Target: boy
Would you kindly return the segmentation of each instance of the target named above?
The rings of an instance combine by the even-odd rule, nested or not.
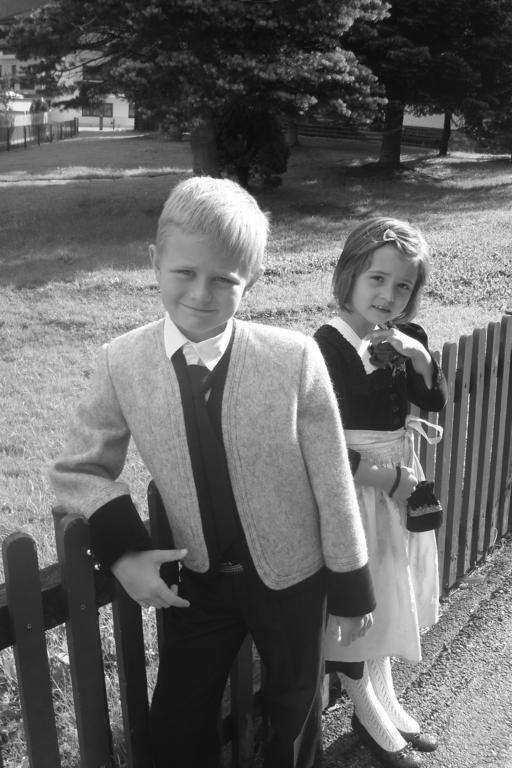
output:
[[[250,631],[266,668],[265,702],[272,729],[265,762],[266,768],[312,768],[319,749],[320,723],[319,695],[326,588],[329,612],[339,616],[342,643],[366,632],[374,605],[365,544],[337,406],[325,365],[314,341],[300,334],[233,319],[241,300],[260,276],[268,231],[268,221],[250,194],[229,180],[195,177],[178,184],[167,201],[159,220],[156,245],[150,247],[150,256],[166,312],[164,319],[126,333],[103,348],[91,390],[78,409],[64,456],[54,464],[50,474],[60,504],[89,518],[94,554],[140,605],[166,609],[166,636],[151,708],[152,743],[156,768],[218,768],[220,751],[216,723],[228,671],[245,636]],[[160,493],[178,550],[154,551],[125,484],[118,481],[131,435]],[[178,585],[167,586],[159,574],[162,563],[183,560]]]

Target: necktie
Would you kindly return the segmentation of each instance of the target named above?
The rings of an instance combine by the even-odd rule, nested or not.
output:
[[[192,364],[187,366],[187,370],[189,375],[194,396],[205,402],[205,396],[210,387],[209,382],[210,371],[206,366],[199,364]]]

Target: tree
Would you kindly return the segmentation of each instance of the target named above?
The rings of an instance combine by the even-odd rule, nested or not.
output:
[[[87,99],[104,92],[123,94],[162,124],[185,126],[190,130],[195,173],[219,173],[216,140],[218,125],[228,113],[263,109],[282,119],[293,119],[315,108],[353,119],[370,119],[381,102],[375,76],[339,43],[341,38],[357,19],[373,20],[384,16],[386,5],[380,0],[157,0],[60,0],[12,26],[7,42],[21,58],[40,57],[39,75],[46,81],[47,94],[61,92],[71,69],[80,65],[80,57],[89,56],[89,64],[104,65],[102,81],[88,86]]]
[[[504,149],[512,154],[512,0],[472,0],[471,16],[472,46],[474,50],[475,65],[478,69],[480,81],[475,98],[465,105],[464,116],[467,127],[471,133],[490,147]]]
[[[384,86],[388,102],[385,112],[384,131],[379,162],[395,167],[400,165],[401,134],[405,107],[411,107],[417,114],[430,114],[442,111],[445,115],[445,128],[441,152],[446,152],[452,114],[462,114],[477,102],[481,80],[478,61],[478,32],[475,26],[474,3],[496,4],[500,0],[431,0],[427,4],[422,0],[392,0],[389,18],[376,22],[357,22],[347,35],[346,42],[364,63],[368,64]]]

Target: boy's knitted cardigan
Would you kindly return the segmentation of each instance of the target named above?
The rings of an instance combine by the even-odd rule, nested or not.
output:
[[[299,333],[235,320],[234,338],[223,398],[222,425],[227,460],[239,516],[256,569],[264,583],[272,589],[284,589],[318,572],[324,565],[335,574],[367,569],[367,552],[337,404],[323,358],[314,340]],[[130,492],[126,484],[119,480],[131,436],[160,493],[170,521],[176,547],[189,549],[184,563],[193,571],[208,571],[208,559],[193,476],[178,382],[172,364],[165,355],[162,319],[122,335],[102,348],[92,385],[72,420],[64,453],[51,467],[50,475],[59,504],[88,518],[105,504]]]

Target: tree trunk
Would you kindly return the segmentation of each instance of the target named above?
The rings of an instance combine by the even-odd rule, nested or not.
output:
[[[445,110],[444,115],[444,120],[442,133],[441,138],[439,151],[439,155],[443,157],[447,155],[448,151],[449,142],[451,134],[451,126],[452,110]]]
[[[248,189],[249,185],[250,167],[247,165],[235,164],[235,170],[238,182],[243,188]]]
[[[194,120],[190,138],[193,162],[193,174],[199,176],[206,175],[215,177],[219,177],[219,172],[213,115],[210,113],[205,113]]]
[[[386,106],[385,111],[385,123],[384,132],[382,138],[379,160],[380,164],[389,166],[391,168],[398,168],[400,164],[401,141],[404,112],[404,106],[402,102],[394,100],[390,100]]]
[[[298,134],[298,127],[296,122],[289,120],[286,126],[286,141],[287,145],[291,148],[295,147],[299,145]]]

